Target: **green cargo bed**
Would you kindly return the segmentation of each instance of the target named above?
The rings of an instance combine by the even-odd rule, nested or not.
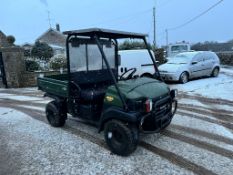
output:
[[[44,77],[38,77],[37,81],[38,87],[38,89],[50,94],[60,97],[67,98],[68,96],[68,81],[67,74],[61,74],[59,75],[55,75]]]

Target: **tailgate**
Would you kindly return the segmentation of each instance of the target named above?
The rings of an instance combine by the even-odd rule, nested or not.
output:
[[[38,77],[37,81],[39,90],[41,90],[47,93],[61,97],[68,97],[68,83],[67,81],[57,80],[56,79],[43,77],[44,78]]]

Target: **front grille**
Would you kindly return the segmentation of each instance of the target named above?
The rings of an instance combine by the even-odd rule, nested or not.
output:
[[[158,99],[158,98],[153,100],[153,110],[152,108],[153,112],[152,110],[153,114],[157,117],[155,118],[158,119],[164,116],[170,112],[171,110],[172,105],[172,101],[170,97],[171,96],[165,95],[167,96],[162,97]]]
[[[168,94],[164,94],[164,95],[152,100],[153,104],[153,107],[151,113],[148,114],[143,117],[140,124],[140,129],[141,129],[143,133],[151,133],[158,132],[162,129],[166,127],[170,123],[172,116],[171,110],[172,108],[172,100],[169,93]]]

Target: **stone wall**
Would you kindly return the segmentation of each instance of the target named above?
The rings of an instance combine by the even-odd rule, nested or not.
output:
[[[12,87],[21,87],[23,86],[22,81],[22,75],[25,70],[25,66],[24,61],[23,50],[19,47],[13,46],[11,47],[6,47],[0,48],[0,52],[2,52],[3,60],[5,71],[6,78],[7,82],[7,86],[11,88]]]
[[[8,43],[6,35],[0,30],[0,47],[7,47],[11,45]]]
[[[8,87],[11,88],[28,87],[37,86],[37,77],[42,76],[47,76],[51,75],[60,74],[60,72],[58,71],[49,71],[27,72],[25,67],[24,52],[22,48],[14,46],[10,47],[4,47],[0,48],[0,52],[2,52],[3,60],[5,71],[6,78]]]
[[[25,72],[23,75],[23,80],[22,78],[23,84],[22,82],[23,86],[24,87],[32,87],[37,86],[37,77],[40,77],[47,76],[60,74],[60,71],[43,71],[39,72]]]

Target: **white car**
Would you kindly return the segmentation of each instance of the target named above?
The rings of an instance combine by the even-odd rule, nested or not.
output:
[[[138,50],[122,50],[118,52],[121,58],[121,64],[118,71],[119,73],[119,75],[121,75],[128,70],[132,68],[136,68],[136,70],[135,75],[139,75],[141,77],[153,77],[154,72],[155,74],[155,69],[153,64],[151,62],[151,58],[147,49],[142,49]],[[153,51],[149,51],[151,52],[153,57],[154,57],[154,55]]]
[[[215,77],[218,76],[220,69],[220,62],[218,57],[214,52],[206,51],[193,51],[191,52],[187,52],[181,53],[172,58],[168,60],[168,62],[160,66],[159,67],[160,74],[163,79],[169,81],[179,81],[182,83],[187,83],[190,79],[194,78],[207,76],[211,76]]]

